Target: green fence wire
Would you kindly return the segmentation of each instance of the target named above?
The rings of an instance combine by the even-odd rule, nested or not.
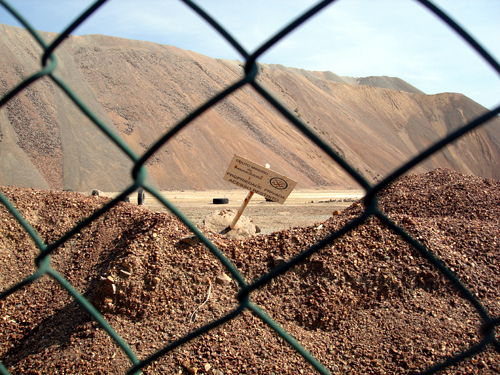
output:
[[[222,27],[196,4],[189,0],[184,0],[185,4],[205,20],[240,53],[245,62],[244,76],[240,80],[216,95],[187,116],[153,144],[144,155],[139,156],[122,140],[113,133],[73,92],[56,74],[57,60],[53,53],[70,33],[101,6],[107,0],[98,0],[65,29],[54,42],[48,45],[25,19],[6,0],[0,0],[0,4],[23,24],[44,50],[39,71],[26,79],[0,99],[0,108],[24,89],[40,78],[48,77],[65,92],[69,99],[85,113],[97,127],[125,152],[134,163],[132,174],[134,182],[116,198],[77,225],[50,245],[45,245],[36,232],[5,196],[0,193],[0,201],[13,215],[34,241],[40,252],[36,259],[37,270],[29,277],[0,294],[0,301],[46,274],[58,282],[117,343],[132,362],[128,374],[141,373],[143,368],[172,350],[223,323],[235,318],[247,309],[252,311],[294,348],[321,374],[330,374],[326,368],[250,299],[252,291],[264,285],[363,223],[372,216],[377,217],[416,249],[428,260],[453,284],[457,287],[481,317],[481,341],[462,352],[428,368],[422,373],[431,374],[471,357],[491,345],[500,352],[500,343],[495,334],[495,329],[500,323],[500,317],[491,317],[489,312],[444,263],[387,217],[377,206],[377,194],[400,176],[447,145],[489,121],[500,113],[500,106],[488,112],[440,140],[389,175],[382,181],[373,186],[357,172],[354,167],[341,157],[301,120],[281,105],[271,92],[256,80],[258,74],[257,59],[292,31],[333,3],[333,0],[319,2],[272,37],[253,53],[249,53]],[[250,85],[281,113],[294,126],[326,153],[365,189],[364,212],[356,219],[312,246],[289,261],[284,263],[250,284],[246,283],[236,268],[222,252],[176,207],[147,182],[145,164],[154,153],[205,111],[244,85]],[[220,261],[239,284],[238,307],[227,315],[185,336],[143,360],[139,360],[125,341],[114,330],[97,310],[60,274],[50,266],[50,254],[85,227],[109,210],[124,198],[140,188],[144,188],[180,219]],[[437,16],[461,37],[500,75],[500,64],[475,40],[447,15],[430,1],[417,0]],[[0,362],[0,373],[9,374],[8,370]]]

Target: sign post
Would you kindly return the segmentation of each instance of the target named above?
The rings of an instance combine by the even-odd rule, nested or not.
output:
[[[233,229],[241,216],[244,210],[248,204],[254,193],[253,191],[249,191],[247,196],[236,214],[231,224],[230,225],[230,229]]]
[[[255,193],[265,197],[268,200],[283,204],[296,185],[297,182],[283,175],[276,173],[268,168],[268,164],[261,166],[253,162],[236,155],[235,154],[224,176],[224,180],[246,189],[250,191],[229,227],[233,229],[253,195]]]

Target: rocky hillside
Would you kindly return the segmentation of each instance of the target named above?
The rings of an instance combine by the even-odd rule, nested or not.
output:
[[[399,78],[381,77],[353,78],[339,76],[330,72],[314,72],[281,66],[262,64],[258,78],[292,111],[311,126],[339,153],[368,178],[378,179],[449,132],[487,110],[461,94],[446,93],[428,96]],[[193,110],[242,76],[242,62],[215,59],[170,46],[98,35],[70,36],[56,52],[58,66],[55,73],[65,81],[96,115],[125,140],[136,153],[143,154],[153,142]],[[262,164],[269,163],[273,169],[298,181],[300,188],[354,186],[353,181],[297,131],[273,108],[247,85],[206,112],[155,154],[148,163],[151,181],[161,189],[230,189],[233,185],[221,179],[234,153]],[[39,188],[118,191],[130,183],[131,161],[99,132],[51,80],[44,77],[0,109],[0,184]],[[466,137],[416,168],[417,173],[444,166],[463,173],[500,179],[500,119]],[[6,92],[39,68],[41,50],[23,29],[0,24],[0,95]],[[55,34],[42,33],[51,40]]]
[[[470,348],[481,340],[481,319],[469,302],[422,256],[376,218],[372,218],[282,275],[251,293],[250,298],[309,350],[333,374],[413,374]],[[186,334],[227,314],[236,307],[238,287],[221,263],[202,243],[189,246],[180,240],[190,233],[173,215],[151,211],[131,203],[121,203],[71,238],[51,255],[51,265],[100,310],[104,317],[140,359],[144,359]],[[500,182],[440,169],[421,175],[413,174],[397,181],[380,194],[380,208],[443,261],[460,279],[494,318],[500,316],[500,255],[499,250]],[[125,374],[131,367],[130,361],[111,339],[51,277],[42,277],[1,301],[0,338],[0,362],[13,374],[63,373],[68,374]],[[310,365],[254,314],[247,311],[238,317],[156,360],[146,368],[145,374],[315,374]],[[363,206],[354,204],[339,215],[310,227],[296,227],[243,240],[232,240],[208,230],[207,235],[238,269],[248,284],[271,271],[279,261],[287,260],[362,214]],[[70,192],[62,192],[11,187],[1,189],[47,244],[53,243],[72,227],[104,204],[109,199]],[[36,248],[16,220],[0,204],[0,290],[4,291],[33,273]],[[480,354],[446,370],[444,374],[496,374],[500,372],[500,353],[490,345]]]

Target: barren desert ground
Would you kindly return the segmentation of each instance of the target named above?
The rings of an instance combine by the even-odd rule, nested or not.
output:
[[[284,204],[266,201],[264,197],[254,194],[242,215],[251,218],[260,229],[262,234],[268,234],[283,229],[299,226],[308,226],[325,220],[332,216],[333,211],[342,210],[350,205],[356,200],[360,199],[364,194],[364,190],[337,190],[333,191],[313,190],[297,190],[292,192]],[[204,218],[213,211],[228,209],[238,210],[241,206],[249,191],[241,189],[234,190],[186,191],[164,191],[163,195],[181,210],[191,220],[197,225],[201,225]],[[158,211],[168,211],[159,201],[150,194],[146,193],[145,207]],[[225,198],[229,200],[229,204],[213,204],[213,198]],[[130,194],[130,203],[137,203],[137,193]],[[101,193],[102,196],[114,197],[118,193]]]

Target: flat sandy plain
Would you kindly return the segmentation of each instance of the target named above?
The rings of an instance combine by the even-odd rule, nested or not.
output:
[[[334,210],[342,210],[364,195],[364,190],[337,190],[333,191],[313,190],[297,190],[292,192],[284,204],[266,201],[264,197],[254,194],[242,215],[251,218],[260,229],[262,234],[267,234],[283,229],[300,226],[307,226],[324,221],[331,217]],[[249,191],[242,190],[178,191],[163,191],[163,195],[178,208],[194,223],[201,226],[204,218],[212,212],[227,209],[239,210]],[[155,198],[146,192],[145,207],[155,211],[170,212]],[[229,200],[229,204],[213,204],[213,198],[225,198]],[[130,194],[130,202],[137,204],[137,193]],[[117,196],[113,193],[101,193],[102,196]],[[346,200],[339,203],[338,200]]]

